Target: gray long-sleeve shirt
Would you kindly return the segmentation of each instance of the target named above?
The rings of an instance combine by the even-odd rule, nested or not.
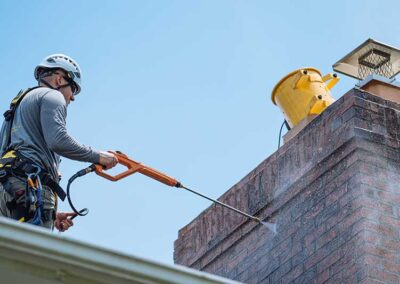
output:
[[[79,143],[70,136],[67,132],[66,126],[67,106],[64,96],[58,91],[45,87],[40,87],[29,92],[21,102],[15,113],[11,134],[11,148],[19,151],[22,155],[36,163],[51,174],[58,181],[58,169],[60,162],[60,156],[75,160],[93,163],[99,163],[100,153],[90,148]],[[8,122],[4,122],[0,134],[2,142],[1,151],[7,147],[4,140]]]

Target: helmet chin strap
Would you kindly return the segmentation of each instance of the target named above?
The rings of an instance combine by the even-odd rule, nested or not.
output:
[[[63,85],[57,86],[59,87],[54,87],[49,83],[45,80],[43,79],[46,77],[51,76],[49,75],[45,76],[44,76],[40,78],[38,82],[39,84],[42,83],[48,87],[50,88],[58,91],[63,88],[66,87],[70,86],[70,84],[68,83]]]

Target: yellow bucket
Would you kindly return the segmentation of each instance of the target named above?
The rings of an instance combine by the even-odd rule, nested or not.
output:
[[[272,92],[272,102],[279,107],[283,113],[290,127],[294,126],[307,117],[311,115],[317,115],[319,114],[335,101],[330,94],[330,90],[339,80],[336,74],[328,74],[323,77],[318,69],[308,67],[297,70],[290,73],[280,80],[274,88]]]

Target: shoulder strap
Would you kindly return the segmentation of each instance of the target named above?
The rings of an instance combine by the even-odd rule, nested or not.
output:
[[[6,111],[3,115],[4,116],[6,121],[10,121],[12,120],[16,109],[24,97],[31,91],[35,89],[41,87],[39,86],[34,86],[36,87],[29,88],[25,90],[20,90],[16,97],[11,101],[10,105],[10,109]]]
[[[10,109],[6,111],[3,115],[5,119],[8,123],[7,131],[6,136],[7,134],[7,147],[5,148],[8,148],[11,142],[11,131],[15,112],[20,103],[25,96],[31,91],[37,88],[42,87],[40,86],[34,86],[36,87],[29,88],[25,90],[20,90],[20,91],[15,98],[11,101],[10,105]]]

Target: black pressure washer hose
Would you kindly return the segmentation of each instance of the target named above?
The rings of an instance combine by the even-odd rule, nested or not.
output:
[[[91,172],[95,171],[95,164],[92,164],[92,165],[86,168],[79,171],[72,176],[71,177],[68,181],[67,190],[67,198],[70,206],[76,215],[70,218],[71,220],[78,216],[84,216],[88,214],[89,212],[88,208],[84,208],[78,211],[73,204],[70,195],[70,188],[71,184],[76,178],[81,177]]]

